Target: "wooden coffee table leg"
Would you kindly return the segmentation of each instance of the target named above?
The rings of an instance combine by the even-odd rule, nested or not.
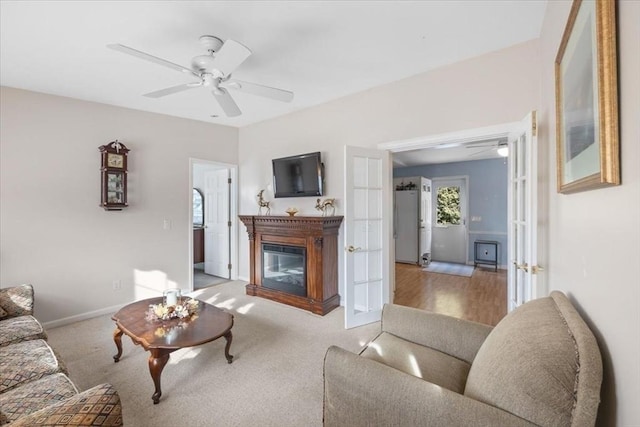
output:
[[[116,345],[117,349],[117,354],[113,356],[113,358],[116,363],[118,362],[122,354],[122,347],[121,338],[124,332],[117,327],[116,328],[113,334],[114,341]]]
[[[161,389],[161,375],[162,371],[169,359],[169,353],[161,350],[152,350],[148,360],[150,373],[155,387],[155,391],[152,398],[154,404],[158,404],[162,394]]]
[[[226,340],[225,352],[225,356],[229,364],[232,363],[233,357],[234,356],[229,354],[230,347],[232,340],[232,334],[230,330],[223,336]]]

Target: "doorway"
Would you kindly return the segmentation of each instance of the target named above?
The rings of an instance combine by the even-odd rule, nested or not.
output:
[[[237,188],[236,184],[237,166],[197,159],[190,159],[190,185],[193,198],[189,206],[191,222],[191,228],[189,250],[189,265],[191,290],[201,289],[234,280],[237,276],[237,223],[231,219],[237,217]]]
[[[496,151],[504,145],[513,130],[520,127],[520,122],[512,122],[478,128],[421,137],[408,140],[402,140],[379,144],[378,149],[391,152],[395,158],[397,154],[402,154],[406,157],[395,161],[399,167],[412,166],[406,160],[415,160],[414,155],[418,150],[425,153],[429,153],[430,161],[425,163],[444,163],[459,162],[467,160],[481,160],[490,151]],[[493,224],[496,218],[486,218],[492,223],[492,227],[472,232],[468,230],[469,220],[478,221],[480,217],[471,217],[472,213],[464,213],[466,233],[466,252],[459,258],[462,264],[472,259],[473,251],[468,247],[470,239],[474,239],[481,235],[498,230]],[[508,229],[491,239],[504,241],[501,245],[505,250],[505,258],[499,265],[506,267],[509,261],[508,246]],[[415,170],[405,172],[412,176],[418,174]],[[464,173],[438,175],[441,177],[451,175],[467,175]],[[436,217],[434,213],[433,224],[436,225]],[[507,211],[506,205],[504,215],[506,221]],[[434,240],[436,230],[434,226]],[[507,300],[502,302],[506,306]],[[437,231],[446,231],[439,228]],[[433,173],[429,178],[434,178]],[[491,144],[487,141],[495,141]]]

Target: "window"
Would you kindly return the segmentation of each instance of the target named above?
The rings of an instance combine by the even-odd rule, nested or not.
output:
[[[193,225],[196,226],[200,226],[200,227],[204,226],[204,215],[203,194],[198,189],[194,188],[193,191]]]
[[[437,191],[437,205],[436,209],[437,217],[437,225],[460,225],[461,221],[460,194],[460,187],[456,186],[452,186],[450,187],[439,187]]]

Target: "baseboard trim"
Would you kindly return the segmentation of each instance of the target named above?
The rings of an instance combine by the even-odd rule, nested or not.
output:
[[[100,309],[67,317],[64,318],[43,323],[43,326],[45,329],[50,328],[54,328],[89,319],[107,314],[112,314],[119,310],[123,305],[117,305]]]

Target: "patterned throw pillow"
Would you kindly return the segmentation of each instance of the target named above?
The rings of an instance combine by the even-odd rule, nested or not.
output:
[[[8,314],[1,306],[0,308],[0,319],[2,319],[8,316]]]

